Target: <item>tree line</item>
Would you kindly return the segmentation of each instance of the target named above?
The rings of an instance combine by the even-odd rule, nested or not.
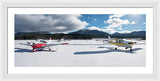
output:
[[[15,35],[15,40],[29,40],[44,39],[50,39],[48,38],[52,37],[52,39],[58,40],[62,38],[67,39],[85,39],[100,38],[108,38],[109,35],[101,36],[95,35],[90,35],[76,34],[45,34],[33,33],[29,33],[27,34]],[[127,36],[124,35],[120,36],[116,35],[118,36],[114,35],[110,35],[112,38],[142,38],[143,40],[147,38],[144,36],[128,36],[126,35]]]

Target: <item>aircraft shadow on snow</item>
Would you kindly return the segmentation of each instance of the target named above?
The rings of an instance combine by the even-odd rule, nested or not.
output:
[[[98,54],[105,53],[118,52],[130,53],[133,54],[137,52],[135,51],[142,50],[142,48],[135,48],[131,50],[133,51],[125,50],[121,50],[119,49],[115,50],[114,48],[108,47],[97,47],[100,48],[107,48],[107,50],[95,51],[87,51],[77,52],[73,53],[76,55],[85,54]]]
[[[76,46],[77,45],[79,46],[82,45],[82,46],[87,45],[102,45],[104,44],[68,44],[71,45],[75,46],[74,45]]]
[[[30,49],[27,49],[19,48],[14,48],[16,49],[15,52],[34,52]],[[37,50],[40,51],[49,51],[44,49],[42,50]],[[56,50],[52,50],[51,52],[56,52]]]
[[[16,49],[15,52],[32,52],[32,50],[28,49],[18,48],[14,48]]]
[[[30,46],[30,45],[22,43],[18,43],[22,45]]]
[[[15,52],[31,52],[33,51],[29,49],[19,48],[14,48],[16,49]],[[18,44],[30,46],[28,44],[20,43]]]

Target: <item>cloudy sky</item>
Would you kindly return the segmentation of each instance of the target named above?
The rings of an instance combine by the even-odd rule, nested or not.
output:
[[[144,14],[16,14],[15,17],[15,32],[27,32],[44,31],[48,31],[54,33],[66,33],[76,31],[82,29],[97,30],[107,32],[111,34],[116,33],[114,32],[125,33],[129,33],[133,31],[145,31],[146,29],[146,15]]]

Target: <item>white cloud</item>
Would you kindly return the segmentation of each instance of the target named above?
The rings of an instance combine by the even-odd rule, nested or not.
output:
[[[112,34],[116,32],[123,33],[129,33],[133,31],[117,31],[113,29],[106,27],[103,28],[105,29],[98,28],[100,27],[90,26],[92,27],[88,27],[87,29],[92,30],[96,30],[106,32]]]
[[[143,31],[139,29],[140,30],[129,30],[131,31],[127,30],[119,31],[115,31],[114,34],[115,32],[122,33],[130,33],[136,31]]]
[[[135,23],[137,22],[133,21],[129,24],[137,24]]]
[[[126,14],[116,14],[109,16],[110,19],[114,17],[118,17],[119,18],[124,16]]]
[[[115,15],[110,15],[108,20],[106,21],[104,21],[104,23],[109,24],[111,24],[105,28],[107,29],[107,32],[111,34],[116,32],[117,31],[113,29],[117,27],[118,29],[119,30],[123,30],[122,25],[125,25],[130,24],[130,21],[126,19],[119,19],[125,15],[126,14],[113,14]]]
[[[101,28],[93,26],[89,27],[86,29],[92,30],[96,30],[106,32],[108,33],[107,29],[106,28],[106,27]],[[112,30],[111,29],[111,31],[112,31]]]
[[[110,34],[112,34],[116,32],[115,30],[109,27],[106,27],[105,31]]]
[[[115,34],[115,32],[122,33],[130,33],[136,31],[142,31],[140,30],[134,30],[130,31],[128,30],[125,30],[121,31],[114,31]],[[112,32],[112,34],[113,34],[113,33]]]
[[[131,30],[134,31],[143,31],[140,29],[136,30]]]
[[[125,24],[129,24],[129,21],[127,20],[123,20],[119,18],[113,18],[111,19],[106,20],[108,21],[104,21],[104,23],[115,24],[117,25],[115,26],[119,26]]]
[[[102,28],[102,29],[98,27],[92,26],[90,27],[89,27],[86,29],[92,30],[96,30],[106,32],[112,34],[117,33],[115,32],[120,33],[130,33],[134,31],[142,31],[140,29],[138,30],[132,30],[128,31],[130,30],[117,31],[111,28],[105,27]]]
[[[134,31],[129,31],[125,30],[123,31],[117,31],[115,32],[122,33],[130,33]]]
[[[41,31],[58,32],[66,32],[82,29],[86,27],[86,26],[90,24],[85,21],[82,21],[78,18],[82,16],[78,14],[74,15],[70,14],[66,15],[58,14],[48,15],[38,14],[32,15],[34,14],[16,14],[15,17],[15,31],[18,32],[22,32],[29,31],[27,32],[37,31]]]
[[[103,30],[99,28],[94,26],[90,26],[92,27],[88,27],[87,29],[92,30],[97,30],[101,31]]]

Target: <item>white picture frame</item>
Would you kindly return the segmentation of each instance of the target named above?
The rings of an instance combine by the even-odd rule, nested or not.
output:
[[[64,80],[77,79],[82,80],[89,79],[94,81],[95,80],[101,79],[106,80],[117,80],[115,81],[122,80],[139,80],[139,81],[143,79],[144,80],[155,81],[160,79],[155,78],[160,76],[156,73],[160,72],[158,70],[159,65],[158,55],[159,51],[156,51],[157,43],[155,46],[156,41],[157,41],[155,36],[158,35],[156,31],[157,31],[159,25],[160,27],[160,25],[157,20],[159,20],[160,19],[158,16],[159,11],[158,9],[160,5],[159,2],[159,0],[140,0],[142,1],[137,0],[129,1],[125,0],[121,0],[117,1],[118,0],[113,0],[113,2],[108,1],[110,0],[102,1],[92,1],[84,2],[86,1],[81,2],[80,0],[78,1],[71,0],[67,1],[59,0],[61,1],[50,1],[52,2],[45,0],[46,1],[41,0],[37,3],[34,3],[37,1],[31,1],[25,2],[19,0],[15,0],[11,1],[1,1],[1,19],[1,27],[2,36],[1,45],[3,46],[1,52],[1,57],[2,61],[1,66],[2,67],[0,73],[2,73],[0,80],[4,81],[8,80],[12,80],[11,81],[20,79],[25,80],[33,80],[35,79],[40,80],[44,79],[45,80],[51,80],[49,79],[58,80]],[[7,53],[7,30],[8,30],[7,25],[7,8],[13,8],[11,7],[18,8],[67,8],[65,7],[72,8],[118,8],[116,7],[121,8],[153,8],[154,10],[154,20],[153,18],[154,26],[153,31],[155,32],[153,36],[154,38],[154,49],[153,47],[154,55],[154,61],[153,65],[154,69],[153,74],[148,75],[138,74],[130,74],[132,75],[122,74],[124,75],[118,74],[113,75],[109,74],[75,74],[77,75],[69,74],[63,74],[45,75],[32,75],[34,74],[23,75],[7,74],[7,58],[8,60]],[[126,3],[121,3],[124,2]],[[61,78],[64,77],[63,79]]]

